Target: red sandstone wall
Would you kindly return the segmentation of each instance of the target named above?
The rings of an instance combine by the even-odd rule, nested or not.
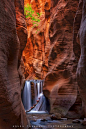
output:
[[[31,79],[41,78],[43,79],[48,71],[48,58],[50,46],[49,33],[49,18],[50,12],[49,14],[50,6],[50,1],[48,0],[47,1],[45,0],[40,1],[40,0],[36,2],[35,0],[31,1],[25,0],[25,6],[27,3],[31,4],[34,11],[41,13],[41,15],[40,20],[41,20],[38,26],[38,29],[40,29],[36,34],[37,28],[33,28],[32,30],[32,25],[30,20],[27,19],[27,25],[28,35],[28,39],[27,44],[23,53],[24,64],[25,68],[25,75],[26,79],[27,77]]]
[[[24,12],[23,14],[24,7],[23,9],[24,5],[23,0],[14,0],[16,1],[8,0],[1,0],[0,3],[0,129],[10,129],[15,128],[13,129],[17,128],[12,126],[15,125],[24,125],[26,128],[27,122],[26,115],[24,109],[22,105],[21,98],[21,91],[20,80],[18,70],[20,62],[21,54],[22,50],[23,50],[27,40],[27,36],[26,23],[24,17]],[[22,42],[21,40],[22,37]]]
[[[27,79],[45,79],[44,88],[44,94],[50,99],[51,107],[51,112],[58,112],[63,116],[67,115],[69,117],[80,117],[81,112],[81,107],[79,106],[73,106],[73,104],[78,105],[75,103],[81,104],[81,99],[79,95],[77,95],[77,90],[76,71],[78,60],[80,55],[77,53],[80,53],[80,46],[76,45],[77,26],[79,28],[79,23],[78,22],[81,17],[76,19],[76,23],[77,25],[73,31],[73,25],[74,19],[78,6],[78,0],[67,0],[69,1],[61,0],[41,1],[37,1],[37,2],[29,0],[30,1],[26,0],[25,3],[26,5],[28,2],[33,5],[32,6],[32,7],[35,11],[42,12],[41,18],[41,22],[39,24],[40,31],[36,34],[36,28],[32,28],[31,22],[29,20],[29,25],[27,21],[28,32],[29,32],[27,44],[23,53],[23,57],[25,70],[24,74]],[[67,111],[72,107],[76,109],[77,110],[72,113]],[[73,33],[75,34],[73,37]]]
[[[51,110],[57,112],[62,113],[60,114],[65,115],[70,108],[75,102],[77,95],[77,90],[76,73],[76,69],[77,65],[75,57],[73,53],[73,23],[75,14],[77,9],[78,4],[78,0],[74,1],[70,0],[66,1],[65,0],[61,1],[55,1],[51,0],[50,19],[49,35],[50,41],[50,50],[48,60],[48,72],[45,78],[45,81],[44,90],[48,90],[50,93],[51,106]]]

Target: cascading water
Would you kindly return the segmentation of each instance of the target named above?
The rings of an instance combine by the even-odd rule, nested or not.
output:
[[[30,109],[31,105],[31,91],[30,93],[31,89],[31,86],[29,81],[26,81],[23,93],[23,104],[26,111]]]
[[[24,89],[23,94],[23,106],[24,104],[25,111],[29,111],[31,108],[31,106],[36,105],[30,112],[39,111],[46,111],[46,100],[44,95],[43,94],[43,80],[29,80],[31,81],[27,81],[26,80]],[[34,84],[34,92],[35,96],[32,104],[31,91],[31,82],[35,83]]]

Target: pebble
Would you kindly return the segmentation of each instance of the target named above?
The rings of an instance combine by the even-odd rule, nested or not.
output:
[[[82,125],[84,125],[85,127],[86,123],[86,118],[84,118],[83,122],[82,120]]]
[[[57,113],[53,114],[49,117],[53,120],[61,120],[61,115]]]
[[[76,119],[71,122],[75,123],[80,123],[81,122],[80,119]]]

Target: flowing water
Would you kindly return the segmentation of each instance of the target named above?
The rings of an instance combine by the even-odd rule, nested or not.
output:
[[[30,81],[26,81],[23,93],[23,102],[25,110],[28,111],[31,107],[31,105],[32,107],[34,102],[35,105],[37,101],[40,97],[40,99],[37,105],[29,112],[27,112],[27,117],[30,122],[30,126],[28,123],[28,125],[26,125],[32,129],[39,129],[37,128],[42,129],[66,129],[64,128],[69,129],[86,129],[86,126],[83,126],[79,123],[72,123],[72,120],[71,119],[67,120],[62,118],[61,120],[53,120],[50,118],[50,114],[46,113],[46,100],[44,95],[43,94],[43,81],[38,81],[40,80],[36,81],[32,80]],[[34,84],[34,97],[35,95],[34,99],[33,103],[32,104],[31,86],[31,82],[35,83]]]
[[[84,126],[80,123],[84,120],[80,119],[81,122],[79,123],[73,123],[72,120],[74,119],[61,118],[61,120],[53,120],[50,118],[51,114],[45,114],[47,113],[43,114],[42,113],[38,114],[32,114],[28,113],[27,116],[28,120],[30,121],[30,125],[27,127],[31,127],[31,129],[86,129],[86,126]]]
[[[27,111],[31,109],[31,105],[32,106],[37,103],[37,100],[39,100],[38,104],[29,112],[45,111],[46,111],[46,100],[44,95],[43,94],[43,80],[29,80],[31,81],[27,81],[26,80],[24,89],[23,94],[23,104],[26,112]],[[31,90],[31,82],[35,83],[34,84],[34,95],[35,93],[34,97],[35,96],[32,104]]]
[[[31,105],[31,91],[30,93],[31,89],[30,81],[26,81],[25,86],[23,93],[23,104],[26,111],[30,109]]]

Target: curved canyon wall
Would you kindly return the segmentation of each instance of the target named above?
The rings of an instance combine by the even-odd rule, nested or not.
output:
[[[76,56],[77,60],[80,60],[78,61],[77,72],[77,80],[79,88],[79,92],[82,99],[83,114],[84,114],[86,118],[86,85],[85,87],[86,83],[86,49],[85,51],[86,47],[86,18],[85,20],[86,14],[86,1],[84,0],[79,0],[79,4],[78,9],[76,13],[76,15],[74,21],[74,38],[73,43],[75,48],[75,45],[77,49],[76,50],[74,49],[75,51],[74,52]],[[78,48],[80,52],[81,50],[81,52],[78,53]]]
[[[85,16],[85,8],[84,6],[86,5],[85,1],[81,0],[67,0],[69,1],[61,0],[53,0],[49,1],[49,0],[45,1],[25,0],[25,5],[28,3],[32,5],[33,10],[42,14],[40,18],[41,20],[37,28],[36,27],[32,28],[32,24],[30,20],[31,19],[26,19],[28,31],[29,32],[28,36],[28,40],[25,48],[23,52],[24,70],[24,74],[26,79],[43,79],[45,80],[44,85],[44,92],[45,96],[49,98],[51,106],[51,112],[55,112],[60,113],[61,116],[65,116],[74,118],[81,117],[82,111],[82,105],[85,112],[86,108],[85,107],[85,92],[84,88],[85,84],[85,21],[83,20]],[[76,69],[77,71],[77,79],[76,76]],[[78,67],[77,69],[77,65],[78,63]],[[39,29],[39,31],[36,30]]]
[[[49,35],[50,41],[50,50],[48,60],[48,72],[45,78],[45,82],[44,89],[45,94],[47,93],[46,91],[50,92],[50,97],[49,95],[51,106],[51,112],[57,112],[61,114],[63,116],[65,116],[70,108],[75,102],[77,97],[77,89],[76,72],[77,64],[76,59],[73,52],[73,23],[75,15],[78,5],[78,0],[72,1],[73,0],[64,1],[66,0],[60,1],[62,0],[56,1],[51,0],[50,19]],[[71,117],[71,114],[70,115]]]
[[[81,100],[79,96],[77,99],[77,86],[76,75],[77,61],[73,52],[73,23],[74,19],[78,6],[78,0],[73,1],[71,0],[66,1],[64,0],[63,1],[59,0],[54,0],[48,1],[50,0],[44,1],[46,0],[40,1],[38,0],[37,2],[34,0],[25,0],[25,6],[27,3],[31,4],[33,9],[37,12],[42,13],[41,17],[40,18],[41,20],[38,27],[40,30],[36,33],[37,28],[32,28],[32,24],[31,24],[29,19],[26,19],[28,31],[29,32],[28,36],[28,40],[25,48],[23,53],[23,57],[25,70],[24,74],[26,79],[45,79],[44,88],[44,94],[49,98],[51,106],[51,112],[57,112],[64,116],[67,114],[67,116],[71,117],[71,112],[68,113],[68,111],[71,107],[76,108],[74,113],[72,117],[77,117],[77,112],[79,113],[81,107],[80,102]],[[79,103],[79,107],[73,106],[74,102]],[[28,23],[29,20],[29,25]]]
[[[24,125],[25,128],[27,128],[27,120],[25,112],[21,100],[21,86],[23,83],[24,76],[22,75],[21,68],[22,68],[24,74],[26,79],[45,79],[44,86],[44,93],[46,97],[50,100],[51,108],[51,112],[58,113],[62,116],[72,117],[76,118],[81,116],[82,107],[83,105],[83,110],[86,117],[86,99],[85,92],[86,94],[85,81],[86,72],[85,67],[86,66],[85,59],[86,55],[85,54],[85,31],[86,33],[85,26],[85,14],[86,16],[85,7],[86,3],[85,0],[67,0],[69,1],[63,0],[36,0],[38,1],[32,0],[17,0],[13,1],[7,0],[9,1],[2,0],[0,3],[0,13],[1,11],[0,20],[0,129],[11,129],[13,125]],[[32,27],[32,23],[30,19],[25,20],[24,13],[24,7],[22,7],[28,3],[31,4],[34,11],[41,13],[40,19],[40,23],[39,21],[38,27]],[[77,88],[79,85],[79,92],[77,95]],[[76,78],[76,68],[77,70],[77,81]],[[27,30],[28,32],[28,39],[27,36]],[[27,26],[25,25],[27,21]],[[20,58],[22,54],[22,59]],[[83,102],[81,103],[81,98]],[[73,110],[73,112],[70,111]],[[79,1],[79,6],[78,4]],[[74,25],[73,23],[74,20]],[[77,66],[78,63],[78,68]],[[77,105],[78,102],[78,107]]]
[[[27,127],[27,120],[26,116],[21,100],[21,91],[20,80],[18,70],[20,62],[21,54],[27,41],[27,36],[26,23],[24,17],[24,1],[22,0],[17,0],[13,1],[9,0],[1,0],[0,3],[0,128],[3,129],[9,129],[16,128],[15,125],[21,126],[24,125],[26,129]],[[18,127],[21,128],[23,127]]]
[[[38,27],[34,27],[33,29],[31,21],[28,17],[26,20],[27,24],[27,29],[29,33],[28,34],[28,39],[27,44],[24,50],[23,55],[24,64],[25,70],[24,75],[25,73],[25,78],[32,79],[44,79],[45,76],[48,71],[48,58],[50,46],[49,33],[49,29],[50,13],[50,0],[41,0],[43,1],[39,0],[38,1],[32,0],[25,0],[25,5],[29,4],[27,3],[31,4],[32,8],[35,12],[37,12],[41,14],[40,19],[40,23],[39,21]],[[38,28],[38,32],[37,30]]]

